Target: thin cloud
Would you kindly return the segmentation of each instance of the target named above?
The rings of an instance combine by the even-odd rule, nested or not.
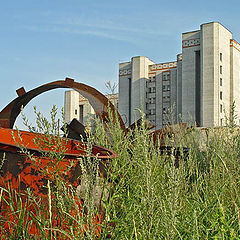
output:
[[[132,18],[128,18],[124,15],[118,14],[113,16],[109,15],[105,16],[105,15],[100,16],[98,12],[94,13],[92,11],[90,15],[88,15],[84,12],[77,15],[67,15],[63,16],[53,11],[35,13],[35,20],[38,22],[31,22],[32,26],[25,26],[30,30],[36,28],[46,28],[47,25],[48,31],[52,28],[69,29],[68,31],[77,33],[80,28],[81,32],[86,32],[85,28],[94,33],[93,35],[111,38],[116,40],[116,34],[118,40],[126,40],[126,35],[138,34],[144,37],[144,34],[151,36],[168,36],[172,35],[171,28],[166,28],[166,24],[169,25],[169,23],[164,21],[159,22],[155,21],[153,22],[149,19],[144,19],[141,15],[141,18],[134,16]],[[125,35],[125,37],[122,36]]]
[[[138,28],[124,27],[124,26],[117,24],[114,22],[107,20],[96,20],[92,23],[85,20],[85,21],[80,18],[74,18],[70,17],[72,18],[66,18],[63,20],[57,20],[52,23],[54,24],[61,25],[65,25],[77,27],[87,27],[101,29],[117,31],[132,33],[141,33],[155,35],[169,35],[168,32],[165,32],[153,30],[152,31],[148,24],[148,26],[144,27],[143,25],[139,24],[141,26]]]
[[[113,33],[107,33],[102,31],[92,30],[85,30],[73,29],[65,27],[51,27],[43,26],[45,27],[37,26],[30,25],[28,26],[22,26],[22,28],[30,31],[43,32],[65,33],[73,34],[86,35],[90,35],[94,36],[99,37],[116,40],[121,41],[134,43],[135,42],[134,38],[132,41],[130,38],[123,37]]]

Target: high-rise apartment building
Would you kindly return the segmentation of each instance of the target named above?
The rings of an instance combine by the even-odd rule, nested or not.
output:
[[[157,129],[162,127],[169,123],[175,123],[181,120],[182,121],[207,127],[224,125],[225,117],[229,117],[230,110],[233,102],[235,102],[236,110],[236,114],[240,114],[240,44],[234,40],[231,32],[217,21],[200,25],[200,30],[188,32],[182,34],[182,53],[177,55],[177,61],[157,64],[146,57],[140,56],[132,58],[130,62],[124,62],[119,65],[119,111],[127,125],[132,123],[139,118],[139,112],[135,109],[142,109],[148,118]]]
[[[94,110],[87,99],[82,96],[79,92],[72,90],[68,90],[70,91],[65,91],[64,108],[64,117],[66,122],[71,122],[74,118],[78,120],[83,124],[86,125],[90,118],[95,116],[95,112]],[[109,94],[105,96],[116,106],[118,105],[118,94]]]

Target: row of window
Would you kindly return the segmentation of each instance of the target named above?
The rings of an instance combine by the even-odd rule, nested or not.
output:
[[[170,73],[168,72],[162,74],[162,79],[163,81],[170,80]],[[153,82],[156,81],[156,76],[151,76],[153,77],[149,77],[149,82]]]
[[[155,104],[156,102],[156,98],[154,97],[150,98],[149,99],[149,103],[151,104]],[[170,100],[170,96],[163,96],[163,102],[169,102]]]
[[[223,93],[221,90],[219,93],[219,99],[222,100],[223,98]],[[223,106],[221,102],[220,105],[220,110],[219,108],[221,114],[223,111]],[[219,84],[221,88],[223,83],[222,82],[222,77],[220,77],[220,79]],[[221,64],[220,66],[220,74],[222,74],[223,70],[223,68]],[[221,117],[220,122],[220,126],[224,125],[223,124],[223,120]],[[220,53],[219,59],[220,57],[220,62],[222,62],[222,53]]]
[[[170,85],[163,85],[163,91],[170,91]]]
[[[170,96],[163,96],[163,102],[169,102],[170,100]]]
[[[171,90],[170,85],[163,85],[163,92],[166,92]],[[156,93],[156,87],[150,87],[148,90],[149,93]]]
[[[156,113],[156,109],[150,109],[149,111],[149,115],[155,115]],[[162,112],[164,114],[168,114],[168,108],[167,107],[163,107]]]
[[[156,113],[156,109],[150,109],[149,115],[155,115]]]
[[[220,122],[220,126],[223,126],[223,119],[221,117]]]
[[[220,57],[220,62],[222,62],[222,53],[220,53],[219,59]],[[220,65],[220,74],[222,74],[222,65]]]
[[[163,81],[169,80],[170,78],[170,73],[168,72],[166,73],[164,73],[163,76]]]
[[[151,93],[155,93],[156,91],[156,87],[152,87],[148,89],[148,92]]]
[[[168,112],[168,108],[164,107],[163,108],[162,110],[163,114],[167,114]]]
[[[151,82],[155,82],[156,78],[156,76],[152,76],[154,77],[149,77],[149,81]]]
[[[150,98],[149,101],[149,103],[153,104],[156,103],[156,98]]]

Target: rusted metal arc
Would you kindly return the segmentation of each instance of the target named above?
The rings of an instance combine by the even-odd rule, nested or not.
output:
[[[105,122],[109,120],[108,107],[113,114],[113,120],[115,120],[115,108],[113,104],[101,93],[95,89],[89,86],[82,83],[74,82],[74,79],[67,78],[64,80],[54,81],[36,88],[25,93],[15,99],[4,108],[0,113],[0,127],[7,128],[13,128],[15,122],[17,118],[21,111],[21,106],[25,107],[33,98],[43,93],[53,89],[60,88],[71,88],[79,92],[83,97],[87,98],[89,102],[98,116],[99,116],[101,120],[105,121]],[[122,129],[126,132],[125,125],[119,113],[117,111],[118,120]]]

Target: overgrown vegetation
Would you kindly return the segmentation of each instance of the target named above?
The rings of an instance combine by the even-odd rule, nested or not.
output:
[[[189,154],[180,158],[178,168],[174,156],[162,155],[158,147],[155,147],[144,124],[126,135],[122,132],[118,123],[110,122],[106,128],[98,120],[95,128],[94,135],[90,133],[88,137],[89,156],[79,159],[83,174],[81,178],[83,187],[76,189],[58,180],[53,188],[48,182],[48,200],[44,201],[28,191],[23,195],[10,189],[1,189],[0,201],[7,203],[10,217],[7,219],[0,216],[2,239],[139,239],[240,239],[240,170],[240,132],[231,121],[228,127],[214,129],[200,130],[196,128],[189,128],[181,131],[175,139],[166,139],[166,144],[180,147],[189,147]],[[102,178],[99,169],[99,160],[90,157],[90,151],[92,143],[111,149],[119,156],[107,163],[107,174]],[[56,126],[56,122],[47,124],[42,116],[38,115],[39,130],[46,127]],[[34,224],[38,228],[39,236],[29,235],[29,228]],[[13,227],[11,232],[4,232],[5,224],[9,224]],[[101,217],[101,225],[94,220]],[[78,201],[77,195],[85,201]],[[97,194],[101,196],[100,200],[96,198]],[[53,116],[52,120],[56,121]]]

